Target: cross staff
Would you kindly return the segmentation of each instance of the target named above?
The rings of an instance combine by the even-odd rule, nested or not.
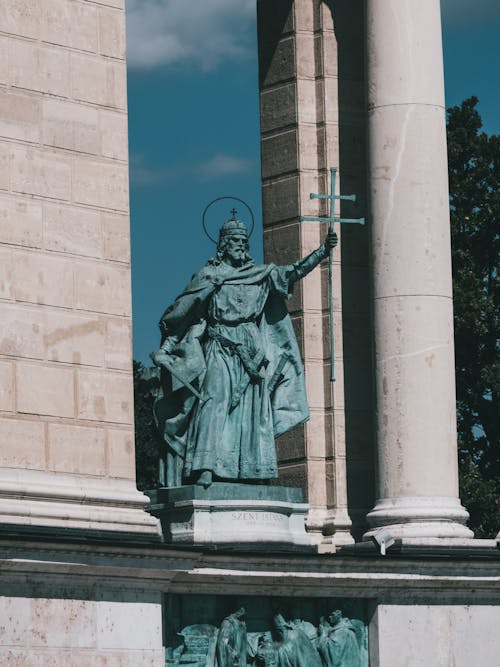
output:
[[[333,226],[335,222],[344,223],[365,224],[365,218],[352,219],[336,217],[334,213],[335,207],[335,200],[348,200],[354,202],[356,201],[356,195],[336,195],[336,180],[337,168],[333,166],[330,170],[331,177],[330,194],[320,194],[310,193],[310,199],[323,199],[329,201],[330,212],[328,217],[300,216],[299,221],[308,221],[329,222],[329,233],[333,232]],[[329,255],[328,274],[329,296],[329,313],[330,335],[330,382],[335,381],[334,362],[334,324],[332,267],[333,261],[331,249]]]

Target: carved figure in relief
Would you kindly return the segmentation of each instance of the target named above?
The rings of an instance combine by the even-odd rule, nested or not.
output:
[[[355,627],[348,618],[344,618],[340,610],[335,610],[330,615],[327,620],[322,617],[319,626],[318,650],[324,667],[357,667],[363,665],[362,661],[360,647]]]
[[[247,664],[247,640],[246,623],[242,620],[246,609],[243,607],[223,619],[217,636],[216,649],[216,658],[215,663],[216,667],[245,667]]]
[[[304,631],[299,626],[286,621],[281,614],[277,614],[273,620],[274,628],[273,633],[276,639],[275,646],[277,667],[322,667],[320,658],[316,649]]]
[[[255,662],[258,667],[277,667],[278,662],[277,654],[272,639],[266,635],[261,635],[259,638],[257,648],[255,655]]]
[[[309,414],[305,391],[304,376],[299,350],[285,303],[295,284],[325,259],[338,242],[335,233],[329,233],[322,245],[308,256],[287,266],[255,265],[249,254],[248,232],[245,223],[237,219],[233,210],[233,217],[225,222],[220,229],[216,255],[196,274],[184,291],[164,313],[160,322],[162,338],[160,350],[152,354],[153,361],[161,368],[161,390],[154,409],[157,426],[167,445],[167,487],[194,482],[207,487],[215,480],[252,481],[276,478],[278,473],[275,446],[275,438],[308,419]]]

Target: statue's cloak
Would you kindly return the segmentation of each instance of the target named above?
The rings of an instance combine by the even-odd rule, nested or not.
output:
[[[247,636],[245,623],[234,617],[233,614],[223,620],[220,627],[217,638],[215,667],[246,667],[247,663]]]
[[[322,667],[321,659],[315,647],[311,641],[303,631],[299,629],[289,629],[284,642],[278,645],[276,653],[277,663],[277,667],[301,667],[307,665],[307,667]]]
[[[215,293],[224,285],[265,287],[267,296],[262,311],[256,319],[256,324],[259,328],[267,365],[261,371],[265,376],[264,387],[269,388],[273,436],[277,437],[309,418],[309,412],[306,398],[304,376],[300,353],[285,301],[291,295],[292,283],[290,279],[293,270],[291,266],[257,265],[250,263],[238,268],[211,261],[201,271],[194,275],[192,281],[163,315],[160,321],[163,342],[168,336],[177,342],[167,358],[176,375],[162,367],[161,391],[153,409],[157,425],[165,440],[176,455],[185,458],[189,445],[187,441],[188,426],[199,401],[182,382],[189,382],[196,389],[203,393],[203,382],[207,369],[206,359],[207,321],[210,302]]]
[[[331,667],[357,665],[361,664],[361,654],[355,629],[350,620],[346,618],[342,618],[330,631],[327,636],[321,636],[318,641],[318,650],[326,667]]]

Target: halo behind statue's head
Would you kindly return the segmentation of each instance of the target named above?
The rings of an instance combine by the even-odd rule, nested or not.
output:
[[[248,241],[253,233],[254,227],[254,217],[253,212],[249,205],[242,199],[230,196],[222,196],[211,201],[206,207],[202,216],[202,223],[203,229],[208,238],[218,247],[223,239],[228,238],[232,235],[244,235]],[[209,208],[216,202],[229,199],[242,203],[247,209],[251,217],[251,224],[249,232],[244,222],[236,219],[236,212],[233,208],[232,217],[223,224],[219,231],[218,241],[208,232],[206,221],[206,215]]]

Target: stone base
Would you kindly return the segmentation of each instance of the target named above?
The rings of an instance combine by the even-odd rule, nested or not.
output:
[[[347,510],[342,508],[330,509],[320,509],[310,508],[308,513],[307,522],[307,530],[313,543],[319,545],[330,545],[340,546],[354,544],[354,540],[351,533],[352,523]]]
[[[95,577],[95,568],[80,577],[82,581],[68,585],[69,577],[65,577],[61,567],[60,577],[45,578],[40,574],[32,572],[24,581],[3,581],[0,590],[0,612],[2,619],[2,631],[0,641],[0,664],[7,666],[64,667],[75,665],[79,667],[139,667],[165,667],[164,649],[162,645],[162,596],[160,592],[131,590],[127,588],[109,587]]]
[[[222,483],[213,483],[208,489],[195,485],[171,488],[162,488],[145,492],[151,497],[150,512],[161,520],[164,538],[166,542],[189,545],[228,545],[256,549],[266,548],[270,545],[277,546],[311,546],[311,541],[305,530],[305,521],[309,505],[302,502],[302,493],[300,489],[259,485]]]
[[[304,618],[307,613],[312,623],[336,608],[343,608],[348,617],[368,621],[368,647],[371,667],[468,667],[497,665],[500,652],[500,637],[495,631],[500,621],[500,553],[494,540],[439,541],[404,547],[396,554],[390,549],[382,559],[369,542],[339,549],[335,555],[321,556],[288,548],[291,553],[248,553],[231,549],[174,548],[170,545],[133,545],[115,533],[115,543],[66,541],[54,533],[52,539],[24,539],[17,534],[6,538],[0,531],[0,614],[3,622],[0,637],[0,665],[31,667],[104,667],[165,667],[165,646],[180,642],[166,631],[180,620],[192,624],[200,611],[204,622],[220,624],[224,615],[244,604],[249,618],[269,623],[275,610],[285,614],[287,619]],[[182,597],[182,606],[169,603],[169,594]],[[355,610],[364,607],[367,613],[359,616]],[[248,624],[249,633],[262,629]],[[208,603],[200,607],[198,596]],[[265,607],[263,597],[272,602]],[[162,647],[162,627],[166,630]]]
[[[411,538],[422,539],[431,539],[436,538],[447,539],[451,538],[462,539],[473,539],[473,533],[465,524],[469,516],[467,511],[462,506],[458,498],[440,497],[402,497],[380,499],[373,510],[366,516],[371,529],[364,534],[363,539],[367,540],[374,536],[381,528],[386,528],[394,538],[399,539]]]
[[[145,539],[160,539],[160,527],[158,521],[144,510],[149,499],[135,488],[135,484],[130,480],[115,480],[58,474],[41,473],[37,471],[24,470],[22,484],[14,471],[3,470],[0,476],[0,526],[3,532],[8,531],[9,527],[58,530],[83,531],[101,533],[136,535]]]

